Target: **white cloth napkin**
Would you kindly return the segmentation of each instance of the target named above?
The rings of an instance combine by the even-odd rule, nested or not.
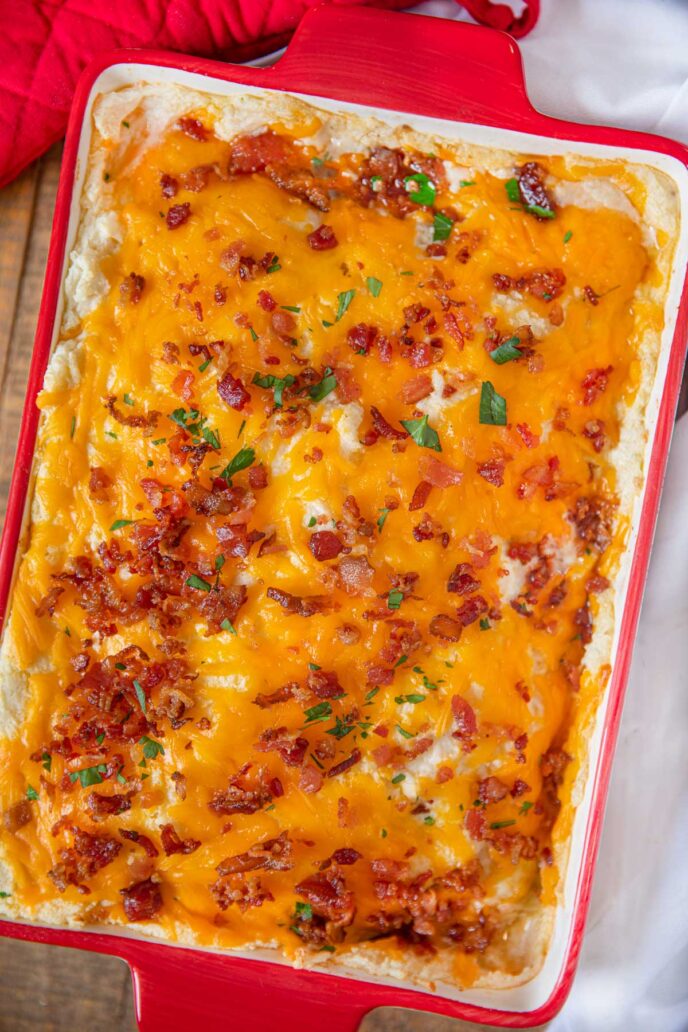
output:
[[[579,969],[569,1001],[548,1032],[686,1032],[688,1025],[688,414],[676,428],[615,760],[590,911]],[[541,19],[533,33],[521,41],[530,100],[541,112],[566,118],[656,132],[688,142],[688,3],[683,0],[543,0]],[[420,13],[468,20],[450,0],[430,0],[415,9]]]

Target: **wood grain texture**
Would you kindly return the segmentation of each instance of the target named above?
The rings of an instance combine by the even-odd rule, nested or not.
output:
[[[13,465],[48,247],[61,152],[60,146],[54,148],[0,193],[0,518],[4,516],[9,481]],[[117,959],[73,950],[0,939],[0,1032],[136,1032],[130,976],[127,967]],[[478,1027],[444,1018],[385,1008],[366,1017],[360,1032],[457,1032]],[[685,378],[678,412],[688,409],[688,382]],[[188,1032],[221,1032],[213,1029],[192,1030]],[[222,1032],[250,1032],[228,1028]]]

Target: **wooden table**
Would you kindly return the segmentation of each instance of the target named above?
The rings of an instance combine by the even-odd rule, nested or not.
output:
[[[44,275],[61,154],[58,145],[0,193],[0,517],[4,514],[22,408]],[[77,951],[0,939],[0,1032],[135,1032],[135,1023],[130,979],[127,967],[117,959]],[[448,1019],[384,1010],[366,1018],[360,1032],[455,1032],[468,1026]],[[685,378],[679,411],[688,409],[688,382]]]
[[[22,409],[47,256],[62,148],[57,146],[0,192],[0,519],[4,515]],[[134,1032],[136,1027],[128,968],[116,958],[60,948],[0,939],[0,1032]],[[361,1032],[452,1032],[468,1026],[446,1019],[385,1010],[363,1021]]]

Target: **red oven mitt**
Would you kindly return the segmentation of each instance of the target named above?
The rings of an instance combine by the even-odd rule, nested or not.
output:
[[[84,66],[100,52],[123,47],[150,47],[242,62],[284,46],[303,13],[323,0],[114,0],[16,0],[5,6],[0,45],[0,186],[4,185],[64,134],[75,84]],[[479,21],[523,36],[537,20],[539,0],[530,0],[521,18],[515,18],[507,5],[486,0],[458,0]],[[410,0],[328,0],[333,3],[364,4],[387,8],[403,8]]]

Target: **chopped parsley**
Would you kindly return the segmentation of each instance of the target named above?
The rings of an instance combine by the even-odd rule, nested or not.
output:
[[[301,308],[298,306],[281,305],[280,308],[284,310],[289,312],[298,314],[301,312]]]
[[[164,755],[165,753],[164,747],[157,741],[146,736],[142,736],[138,743],[143,746],[143,754],[145,759],[155,759],[159,755]]]
[[[133,686],[135,691],[138,702],[144,715],[147,713],[146,708],[146,697],[143,689],[139,681],[135,679],[133,682]]]
[[[271,265],[267,268],[266,273],[270,274],[281,270],[281,265],[279,264],[279,260],[276,255]]]
[[[569,230],[565,234],[563,238],[563,243],[566,244],[569,242],[573,235],[573,232]]]
[[[315,516],[311,516],[307,524],[308,528],[311,528],[317,524],[317,520]]]
[[[350,289],[338,294],[338,305],[335,318],[335,322],[338,322],[343,316],[348,309],[356,293],[355,289]]]
[[[12,895],[9,893],[4,891],[0,891],[0,898],[3,899],[8,898]]]
[[[113,439],[117,440],[118,436],[115,432],[105,430],[105,434]]]
[[[276,407],[282,407],[283,401],[283,393],[284,389],[293,385],[295,379],[293,375],[289,374],[282,378],[269,374],[261,376],[258,372],[253,377],[252,383],[261,387],[273,390],[274,403]]]
[[[381,291],[383,284],[380,280],[374,277],[366,277],[366,285],[368,290],[373,297],[378,297]]]
[[[366,704],[370,704],[379,692],[379,687],[374,687],[366,694],[364,702]]]
[[[43,769],[44,769],[48,772],[52,771],[51,770],[52,759],[50,753],[44,751],[41,757]]]
[[[186,580],[185,585],[189,587],[207,592],[210,592],[212,587],[211,584],[202,578],[194,574],[193,574]]]
[[[486,381],[482,383],[479,407],[479,423],[485,425],[494,425],[505,426],[507,422],[507,412],[506,399],[499,395],[490,381]]]
[[[135,402],[128,393],[123,394],[123,399],[124,403],[130,406],[134,406]]]
[[[401,666],[408,660],[408,656],[406,655],[402,655],[397,661],[395,664],[395,668],[397,668]]]
[[[414,738],[415,734],[408,731],[402,727],[398,724],[396,724],[396,729],[404,738],[409,739]]]
[[[433,242],[439,242],[446,241],[450,236],[453,225],[453,220],[444,215],[440,212],[436,212],[433,221]]]
[[[125,519],[117,519],[110,527],[110,532],[115,531],[131,524],[135,521],[131,520]]]
[[[380,832],[380,835],[383,839],[387,837],[387,830],[384,828],[382,828]]]
[[[508,199],[514,203],[521,203],[521,197],[518,180],[515,178],[511,178],[505,182],[505,188]]]
[[[491,360],[498,364],[502,364],[522,357],[522,353],[519,349],[520,339],[518,336],[513,336],[501,344],[495,349],[489,353]]]
[[[460,180],[459,184],[461,188],[468,187],[475,185],[476,185],[476,181],[472,180]]]
[[[31,785],[28,785],[26,791],[26,798],[29,800],[34,801],[39,798],[38,793]]]
[[[320,670],[321,668],[322,667],[317,664],[309,661],[308,666],[309,670],[314,671]]]
[[[390,590],[387,601],[387,607],[391,610],[395,610],[399,609],[404,597],[403,592],[396,590]]]
[[[337,387],[337,377],[328,366],[325,371],[324,375],[320,382],[312,385],[307,392],[311,400],[318,402],[322,400]]]
[[[404,696],[400,695],[395,698],[395,702],[398,704],[402,704],[406,703],[417,704],[424,702],[427,696],[416,693],[412,693]]]
[[[416,173],[404,178],[404,184],[408,192],[410,200],[414,203],[420,205],[433,205],[436,197],[436,187],[426,174],[422,173]]]
[[[401,424],[407,431],[416,444],[440,452],[442,451],[438,433],[434,429],[429,426],[429,418],[427,414],[420,419],[404,420],[400,420]]]
[[[343,738],[350,733],[354,729],[354,725],[341,720],[341,718],[337,716],[335,719],[335,726],[326,730],[327,734],[332,736],[339,740]]]
[[[481,631],[486,631],[491,629],[491,624],[487,618],[481,618],[479,622],[479,626]]]
[[[304,711],[307,723],[319,722],[328,719],[332,714],[332,707],[330,702],[324,701]]]
[[[515,825],[516,823],[516,819],[509,819],[490,823],[489,828],[492,830],[497,830]]]
[[[71,420],[70,429],[70,438],[73,438],[74,436],[76,425],[76,416],[73,416]]]
[[[70,772],[69,777],[71,782],[75,784],[78,779],[83,789],[103,782],[102,774],[106,772],[107,768],[105,764],[99,764],[95,766],[84,768],[76,772]]]
[[[399,773],[392,778],[391,781],[392,784],[398,784],[402,782],[406,779],[406,775],[403,773]]]
[[[313,917],[313,913],[311,904],[302,902],[297,902],[295,905],[295,913],[298,919],[306,921],[310,921]]]
[[[236,637],[237,632],[229,619],[225,618],[220,625],[221,629],[229,632]]]
[[[424,817],[424,824],[429,825],[434,825],[435,823],[435,818],[430,815],[428,815]]]
[[[376,522],[377,523],[378,531],[381,532],[391,509],[387,508],[383,508],[379,510],[380,514]]]
[[[240,449],[221,472],[219,476],[231,486],[233,477],[239,472],[252,465],[255,460],[255,453],[253,449],[249,447]]]
[[[206,370],[211,363],[212,362],[212,358],[208,358],[198,367],[198,371],[202,373]]]
[[[549,219],[553,219],[556,217],[556,213],[552,210],[535,204],[525,205],[524,208],[525,212],[538,216],[540,218]]]
[[[220,441],[216,432],[207,427],[207,417],[201,417],[198,409],[189,409],[188,413],[183,407],[173,411],[169,416],[172,421],[186,430],[197,442],[202,438],[216,450],[220,450]],[[153,444],[160,443],[154,440]]]
[[[519,810],[519,815],[525,815],[534,805],[532,801],[524,801]]]

